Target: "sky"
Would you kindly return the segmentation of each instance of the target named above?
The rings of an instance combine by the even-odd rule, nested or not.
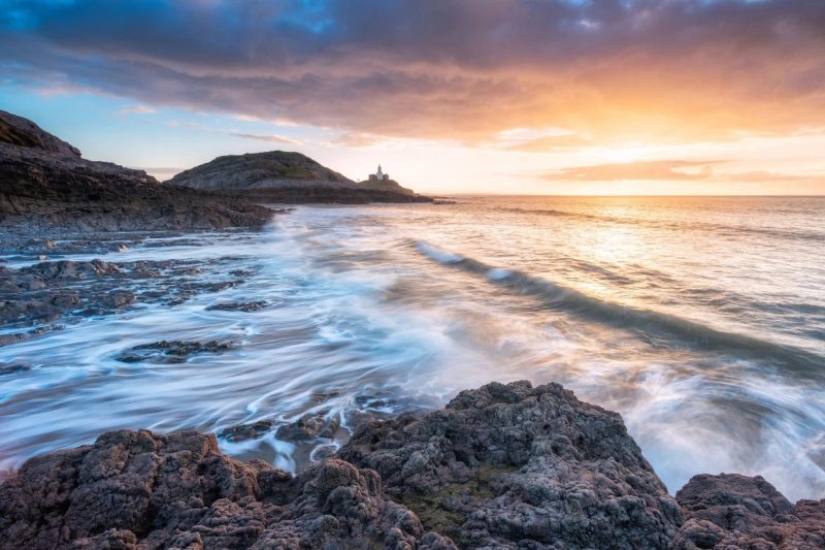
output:
[[[0,0],[0,108],[25,117],[80,148],[86,158],[144,169],[161,180],[218,156],[279,149],[301,152],[353,179],[364,179],[380,165],[402,184],[423,193],[591,194],[747,194],[825,195],[825,0]]]

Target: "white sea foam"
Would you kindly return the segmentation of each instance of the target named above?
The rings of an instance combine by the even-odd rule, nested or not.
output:
[[[93,317],[30,340],[0,348],[0,362],[30,365],[31,370],[0,376],[0,469],[14,467],[35,453],[91,442],[103,430],[123,427],[168,430],[192,428],[215,431],[264,419],[284,424],[308,414],[339,415],[346,428],[359,413],[387,414],[439,406],[463,389],[495,381],[561,382],[585,400],[620,412],[654,468],[674,492],[695,473],[729,471],[764,475],[790,498],[825,498],[825,475],[818,465],[825,430],[824,361],[825,345],[816,335],[825,331],[825,261],[813,239],[786,239],[783,232],[736,231],[736,227],[772,227],[771,207],[746,213],[700,203],[689,213],[683,204],[641,207],[574,200],[550,206],[547,199],[510,199],[514,212],[502,211],[499,203],[488,199],[451,206],[300,208],[261,234],[209,234],[168,247],[140,247],[103,257],[107,262],[188,260],[202,271],[179,282],[214,282],[242,279],[234,288],[198,294],[177,305],[148,304],[114,316]],[[194,355],[182,363],[121,363],[116,355],[132,347],[163,340],[232,342],[236,348],[224,353]],[[300,467],[300,448],[276,438],[275,429],[260,438],[236,443],[220,440],[225,451],[247,458],[257,456],[293,471]],[[808,234],[823,230],[821,216],[794,203],[800,229]],[[216,302],[265,300],[267,307],[252,312],[208,310]],[[723,244],[707,227],[733,223]],[[570,216],[525,214],[530,211],[570,211]],[[698,216],[706,225],[691,225]]]
[[[459,255],[444,251],[439,249],[434,246],[422,241],[416,243],[418,250],[427,256],[440,263],[448,264],[460,262],[464,259]]]

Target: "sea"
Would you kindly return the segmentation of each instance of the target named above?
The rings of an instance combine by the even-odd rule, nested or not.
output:
[[[698,473],[762,475],[792,500],[825,498],[825,197],[570,197],[460,196],[438,204],[338,206],[299,206],[279,216],[262,232],[151,237],[125,251],[63,258],[86,261],[97,256],[109,262],[190,260],[202,268],[190,277],[202,281],[243,280],[229,288],[196,294],[179,303],[140,303],[119,314],[92,316],[34,338],[0,348],[0,362],[27,364],[32,369],[0,376],[0,468],[8,473],[34,454],[92,442],[103,430],[144,427],[163,432],[193,428],[219,434],[223,451],[242,458],[259,457],[290,471],[303,469],[320,455],[300,451],[296,442],[279,438],[275,428],[248,439],[228,438],[226,428],[266,420],[276,428],[311,414],[342,422],[336,434],[313,443],[331,450],[343,444],[357,420],[440,408],[460,391],[493,382],[561,383],[583,400],[620,413],[631,435],[672,493]],[[116,359],[126,349],[165,340],[232,343],[229,352],[195,354],[180,362],[123,362]],[[265,302],[259,311],[221,310],[211,305],[242,301]]]

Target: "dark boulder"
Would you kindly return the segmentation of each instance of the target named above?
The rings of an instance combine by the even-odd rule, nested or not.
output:
[[[782,549],[809,550],[825,548],[825,500],[817,501],[803,500],[793,505],[767,481],[760,476],[748,477],[736,474],[707,475],[703,474],[693,477],[676,495],[686,521],[676,537],[672,546],[677,550],[714,549],[722,550],[747,549],[769,550]]]
[[[528,382],[493,384],[460,393],[444,410],[373,422],[359,428],[339,453],[294,476],[256,459],[245,464],[222,455],[213,436],[188,431],[164,436],[145,431],[120,431],[105,433],[92,445],[32,458],[0,486],[0,550],[21,548],[224,549],[453,549],[666,549],[768,550],[825,548],[825,501],[801,501],[793,505],[764,479],[733,475],[697,475],[672,499],[631,438],[618,414],[582,402],[556,383],[533,388]],[[296,441],[321,437],[330,426],[324,417],[307,415],[288,427]],[[237,428],[224,436],[240,440],[273,430],[275,421],[264,421]]]
[[[411,415],[361,428],[338,454],[356,466],[372,468],[383,477],[386,492],[418,514],[424,527],[449,536],[462,548],[600,548],[666,548],[682,521],[679,508],[629,435],[619,415],[580,401],[556,383],[534,388],[527,381],[505,385],[493,383],[476,390],[462,392],[444,409],[419,418]]]
[[[162,437],[147,431],[120,431],[105,433],[93,445],[32,458],[12,478],[0,485],[0,549],[141,548],[236,549],[377,548],[434,550],[454,548],[448,540],[434,533],[426,533],[415,515],[384,495],[377,473],[359,468],[333,458],[295,478],[260,461],[242,463],[220,454],[215,437],[187,431]]]
[[[164,341],[157,342],[135,346],[117,355],[114,359],[126,363],[134,363],[148,361],[159,363],[182,363],[192,356],[205,353],[219,354],[234,349],[234,345],[230,343],[223,343],[216,341],[203,342],[195,341]]]

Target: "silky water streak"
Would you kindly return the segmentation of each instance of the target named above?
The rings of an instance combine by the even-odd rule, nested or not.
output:
[[[621,413],[629,430],[670,490],[677,491],[693,474],[728,472],[763,475],[790,498],[825,498],[825,256],[825,200],[805,198],[629,198],[462,197],[453,205],[302,207],[276,218],[275,226],[262,233],[201,236],[104,257],[106,261],[186,259],[199,267],[199,281],[237,280],[233,287],[193,295],[181,303],[139,305],[119,315],[94,317],[33,339],[0,348],[0,360],[29,365],[32,369],[0,376],[0,468],[14,468],[32,454],[92,441],[103,430],[122,427],[167,430],[194,428],[219,432],[239,424],[267,420],[274,428],[246,441],[221,438],[222,449],[242,457],[258,456],[294,471],[316,456],[278,434],[277,428],[309,414],[341,420],[342,428],[325,442],[331,451],[346,438],[346,430],[363,417],[437,408],[460,390],[493,381],[561,382],[582,399]],[[225,353],[196,355],[179,363],[119,362],[117,356],[131,347],[164,340],[229,342],[234,346]],[[220,303],[255,300],[266,306],[247,312],[211,307]]]

